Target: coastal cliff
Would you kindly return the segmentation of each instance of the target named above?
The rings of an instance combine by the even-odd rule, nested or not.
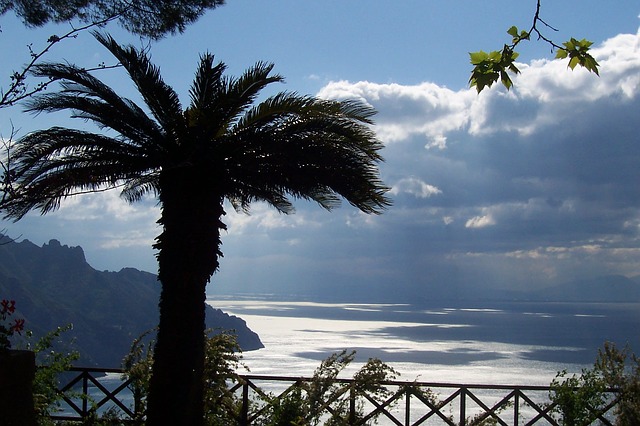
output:
[[[119,367],[123,357],[129,350],[132,340],[144,332],[156,328],[158,321],[158,306],[160,287],[156,275],[131,268],[124,268],[117,272],[97,271],[88,264],[81,247],[70,247],[54,240],[40,247],[27,240],[12,242],[6,239],[0,245],[0,298],[16,300],[17,311],[16,316],[25,319],[25,327],[39,337],[59,326],[72,324],[73,329],[67,332],[74,339],[73,348],[81,352],[81,363],[106,367]],[[237,334],[240,347],[245,351],[258,349],[263,347],[258,335],[249,329],[244,320],[208,306],[206,307],[207,327],[217,330],[229,330]]]

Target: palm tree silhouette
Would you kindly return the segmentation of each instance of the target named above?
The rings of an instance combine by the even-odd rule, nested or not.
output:
[[[41,95],[28,104],[28,112],[72,111],[72,116],[96,123],[104,133],[59,127],[36,131],[20,139],[11,155],[12,191],[5,205],[6,216],[18,220],[33,209],[44,214],[58,208],[63,199],[80,193],[119,188],[124,199],[132,203],[150,194],[159,199],[161,232],[155,244],[161,287],[160,318],[148,404],[147,425],[202,424],[205,293],[207,284],[219,265],[225,199],[237,210],[247,211],[252,202],[264,201],[283,213],[293,212],[292,199],[313,200],[328,211],[339,205],[342,198],[365,213],[381,213],[390,203],[378,172],[381,145],[370,126],[374,110],[360,102],[324,100],[283,91],[257,103],[257,96],[267,85],[284,80],[278,75],[272,75],[273,64],[258,62],[237,78],[224,76],[225,64],[215,64],[212,54],[202,55],[190,91],[190,107],[183,109],[177,94],[164,81],[146,53],[131,46],[120,46],[111,36],[95,33],[95,38],[113,54],[128,73],[146,105],[146,111],[131,100],[124,98],[86,71],[70,64],[40,64],[34,74],[61,81],[61,91]]]

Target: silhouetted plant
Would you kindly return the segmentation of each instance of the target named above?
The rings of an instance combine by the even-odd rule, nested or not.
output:
[[[237,370],[246,367],[241,361],[242,357],[240,348],[235,335],[225,331],[216,333],[212,330],[207,330],[205,342],[205,364],[203,377],[204,389],[205,424],[209,426],[225,426],[235,423],[241,407],[241,402],[230,390],[230,384],[238,380]],[[150,330],[133,341],[130,351],[123,360],[123,379],[130,379],[131,383],[128,387],[134,399],[134,404],[132,408],[135,414],[134,420],[143,425],[146,412],[146,403],[153,366],[153,355],[152,350],[154,342],[148,338]]]
[[[550,400],[557,405],[552,411],[556,414],[563,425],[574,426],[590,425],[601,415],[611,398],[609,391],[614,390],[618,399],[613,411],[616,425],[621,426],[634,426],[640,424],[640,359],[632,352],[628,346],[621,350],[617,348],[615,344],[606,342],[600,351],[592,369],[583,369],[581,374],[568,377],[566,371],[559,372],[551,384]]]
[[[585,426],[591,424],[597,417],[596,413],[601,409],[605,401],[605,382],[600,374],[596,371],[592,369],[583,369],[580,375],[574,374],[568,377],[566,370],[559,372],[551,383],[550,400],[557,405],[551,411],[560,416],[559,419],[565,426]]]
[[[135,415],[133,420],[139,424],[143,424],[144,417],[146,412],[146,399],[149,389],[149,383],[152,371],[153,359],[153,341],[148,342],[145,340],[152,331],[147,331],[133,341],[130,350],[123,360],[122,366],[125,371],[122,378],[132,381],[127,387],[131,391],[134,402],[133,410]]]
[[[44,425],[53,424],[49,417],[53,414],[60,411],[60,404],[63,395],[58,392],[60,384],[60,377],[72,367],[73,363],[79,359],[79,353],[73,349],[73,340],[63,341],[64,334],[72,329],[72,324],[62,327],[58,327],[54,330],[49,332],[40,338],[33,344],[29,341],[33,336],[31,332],[27,332],[27,348],[33,350],[36,354],[36,361],[37,367],[33,384],[34,405],[39,424]],[[80,393],[66,396],[83,397]]]
[[[640,359],[631,350],[627,345],[621,350],[612,343],[606,342],[600,350],[594,368],[603,378],[607,386],[618,389],[620,393],[619,401],[616,406],[615,410],[616,418],[616,424],[620,426],[631,426],[640,424]]]
[[[365,393],[369,397],[381,402],[391,396],[391,392],[384,386],[383,382],[395,379],[399,373],[379,359],[371,358],[353,375],[353,383],[342,383],[337,380],[338,376],[355,359],[355,351],[349,352],[344,350],[326,357],[315,371],[310,381],[298,383],[285,395],[278,397],[272,397],[268,414],[262,417],[261,426],[310,426],[314,425],[337,426],[351,424],[355,421],[363,419]],[[378,415],[373,415],[370,420],[374,422]]]

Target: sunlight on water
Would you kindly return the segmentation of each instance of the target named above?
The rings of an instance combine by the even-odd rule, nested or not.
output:
[[[460,308],[426,309],[418,311],[423,319],[440,319],[432,322],[384,319],[401,313],[416,314],[405,305],[343,304],[230,300],[209,300],[211,305],[233,315],[243,318],[249,327],[259,335],[264,345],[264,349],[244,353],[244,361],[253,374],[292,376],[311,376],[323,358],[344,349],[357,351],[356,362],[341,376],[348,377],[370,357],[380,358],[401,373],[400,380],[450,383],[548,385],[558,371],[566,369],[572,373],[590,365],[584,364],[536,360],[533,354],[557,351],[569,353],[582,349],[569,346],[526,344],[481,340],[482,336],[460,340],[424,338],[424,334],[434,332],[445,337],[448,330],[465,329],[472,337],[475,324],[452,322],[454,313],[469,314],[494,317],[505,313],[498,309]],[[357,315],[365,315],[379,312],[375,319],[366,318],[358,319]],[[535,313],[530,316],[546,316]],[[443,317],[452,317],[444,322]],[[509,321],[505,314],[504,321]]]

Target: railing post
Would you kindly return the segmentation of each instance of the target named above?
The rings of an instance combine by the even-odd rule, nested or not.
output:
[[[350,400],[349,421],[349,425],[354,425],[356,421],[356,398],[355,385],[353,381],[351,384],[350,382]]]
[[[519,424],[519,410],[520,396],[520,392],[518,389],[515,393],[514,402],[514,426],[518,426]]]
[[[245,380],[243,384],[242,393],[242,410],[240,422],[241,426],[248,426],[249,399],[249,383]]]
[[[405,426],[409,426],[411,421],[410,410],[411,392],[409,387],[407,386],[408,387],[405,387],[406,396],[405,394],[406,399],[405,410]]]
[[[82,407],[82,418],[84,419],[88,417],[88,375],[89,375],[88,371],[84,371],[83,374],[83,382]]]
[[[460,416],[459,425],[465,425],[466,419],[466,398],[467,388],[465,387],[461,387],[460,398]]]

